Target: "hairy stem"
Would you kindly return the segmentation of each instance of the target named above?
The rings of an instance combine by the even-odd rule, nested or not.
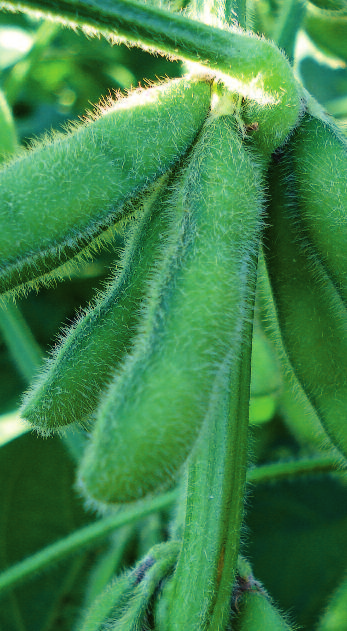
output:
[[[231,76],[240,82],[239,89],[240,93],[263,103],[279,106],[281,113],[276,124],[283,127],[283,140],[297,121],[300,110],[300,91],[287,60],[273,43],[234,29],[221,30],[170,12],[147,5],[138,4],[132,0],[59,0],[58,4],[52,0],[14,0],[2,4],[3,8],[28,12],[35,11],[59,19],[68,24],[91,27],[97,31],[117,37],[133,45],[151,48],[158,52],[191,62],[197,62],[217,73],[222,73]]]
[[[332,472],[339,472],[343,473],[336,458],[331,454],[322,455],[295,460],[291,460],[263,465],[250,469],[247,475],[247,481],[253,484],[260,484],[270,482],[276,482],[304,476],[315,475]]]

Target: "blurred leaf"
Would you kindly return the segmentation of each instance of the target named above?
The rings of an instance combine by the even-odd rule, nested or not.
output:
[[[302,80],[306,88],[318,101],[324,105],[331,101],[342,98],[346,98],[347,94],[347,69],[342,67],[338,68],[334,68],[311,57],[304,57],[300,63],[299,69]],[[343,111],[337,112],[337,115],[347,115],[347,108]],[[336,114],[332,110],[331,114]]]
[[[321,10],[309,4],[308,6],[303,27],[310,38],[319,49],[328,54],[347,61],[347,16],[345,12],[337,13]]]
[[[3,569],[57,540],[90,521],[72,490],[73,480],[73,466],[59,439],[55,438],[44,440],[27,433],[9,442],[0,448],[0,504],[2,508],[0,515],[0,568]],[[2,598],[0,610],[0,631],[71,631],[72,625],[82,598],[84,583],[81,576],[86,570],[86,562],[92,557],[84,552],[47,571]]]
[[[22,58],[31,48],[33,41],[32,35],[27,31],[21,28],[14,26],[0,26],[0,69],[3,69],[14,64]]]
[[[270,421],[273,417],[276,411],[277,405],[276,398],[272,395],[266,396],[253,397],[250,399],[249,420],[250,424],[261,424]]]
[[[182,75],[182,64],[170,61],[160,56],[156,57],[136,48],[130,49],[122,45],[113,45],[104,39],[95,37],[89,39],[80,33],[54,26],[51,33],[52,24],[40,21],[24,23],[23,27],[6,22],[2,27],[0,15],[0,35],[3,28],[5,40],[11,39],[11,29],[15,28],[32,42],[32,49],[19,51],[8,60],[0,84],[11,99],[16,117],[19,136],[24,142],[34,135],[39,135],[51,127],[59,128],[63,123],[82,115],[102,98],[110,96],[117,90],[135,87],[144,80],[156,81],[160,78]]]
[[[2,91],[0,89],[0,162],[9,155],[14,152],[17,147],[17,135],[11,109],[10,108]]]
[[[260,485],[252,491],[252,505],[248,512],[247,525],[249,532],[247,546],[247,554],[253,566],[254,573],[282,609],[291,611],[295,619],[305,630],[310,631],[317,620],[322,606],[326,601],[327,597],[341,581],[345,571],[347,559],[347,486],[332,476],[319,476],[291,482],[285,482],[272,485]]]
[[[24,421],[20,417],[19,411],[17,410],[11,412],[0,415],[0,446],[7,442],[24,433],[29,431],[29,425]]]

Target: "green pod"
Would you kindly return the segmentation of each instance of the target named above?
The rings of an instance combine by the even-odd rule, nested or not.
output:
[[[114,371],[129,350],[137,329],[140,305],[145,293],[151,269],[155,269],[157,259],[161,256],[165,234],[168,229],[166,215],[160,212],[162,199],[157,200],[164,193],[168,179],[165,175],[143,199],[138,211],[138,217],[130,233],[122,259],[105,291],[97,297],[93,306],[89,308],[65,334],[60,345],[56,346],[51,357],[27,394],[21,411],[22,417],[30,422],[35,428],[44,433],[48,433],[74,422],[86,422],[95,409],[101,392],[112,379]]]
[[[75,256],[124,214],[124,202],[145,188],[174,164],[186,151],[193,141],[209,110],[210,100],[210,85],[198,79],[186,77],[143,90],[134,91],[127,99],[121,99],[109,108],[101,109],[99,117],[78,127],[66,134],[58,134],[38,144],[30,151],[24,151],[0,172],[1,201],[0,206],[0,293],[47,274]]]
[[[332,55],[347,61],[347,22],[346,3],[345,10],[342,14],[327,13],[323,10],[321,11],[315,7],[308,7],[306,13],[303,27],[307,34],[317,47],[321,49],[329,55]]]
[[[77,627],[78,631],[99,631],[103,629],[129,631],[137,631],[145,625],[147,611],[152,599],[160,584],[174,568],[180,548],[180,541],[171,541],[154,545],[146,556],[138,562],[133,570],[129,570],[124,574],[115,578],[106,587],[97,597],[92,604],[84,613],[82,619]]]
[[[303,234],[316,251],[316,255],[321,259],[342,298],[347,306],[347,142],[340,132],[332,124],[307,115],[294,133],[290,143],[295,181],[295,185],[300,199],[300,216]]]
[[[82,615],[78,626],[77,627],[78,631],[100,631],[104,625],[112,611],[118,611],[120,612],[126,608],[129,601],[133,595],[136,583],[136,577],[133,571],[128,570],[125,574],[118,576],[114,581],[109,583]]]
[[[167,249],[167,257],[153,281],[142,326],[143,332],[133,354],[129,356],[110,387],[99,408],[97,423],[79,470],[79,486],[85,496],[100,502],[124,502],[138,499],[170,482],[187,457],[198,435],[205,415],[216,374],[230,352],[230,348],[237,348],[243,325],[244,307],[245,275],[257,245],[262,197],[259,172],[239,137],[234,120],[230,116],[211,117],[199,137],[167,210],[173,221]]]
[[[278,402],[281,414],[288,428],[299,443],[314,450],[335,450],[336,456],[341,458],[328,436],[312,404],[309,400],[296,376],[283,345],[278,318],[263,255],[259,257],[257,284],[258,296],[258,306],[261,316],[262,324],[275,350],[281,365],[281,376],[282,386]]]
[[[240,610],[233,621],[233,630],[238,631],[289,631],[293,628],[287,623],[285,619],[273,604],[263,590],[259,589],[255,589],[250,591],[246,591],[239,600],[241,601],[234,606]]]
[[[344,305],[314,251],[302,237],[299,217],[302,213],[301,197],[295,187],[295,181],[290,179],[294,169],[289,155],[283,155],[280,163],[272,165],[269,176],[271,196],[269,206],[269,222],[264,249],[283,343],[298,380],[317,413],[328,436],[340,452],[347,457],[347,429],[346,422],[347,400],[347,313]]]
[[[141,631],[148,628],[148,616],[151,616],[151,610],[153,606],[153,601],[164,580],[173,572],[181,546],[181,541],[171,541],[159,544],[152,548],[142,562],[140,562],[134,572],[137,576],[136,586],[125,610],[117,610],[108,622],[107,627],[110,631]]]

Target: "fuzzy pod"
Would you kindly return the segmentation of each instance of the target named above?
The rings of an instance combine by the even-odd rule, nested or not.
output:
[[[126,608],[129,601],[132,598],[136,583],[136,578],[133,571],[129,570],[123,574],[117,577],[114,581],[109,583],[103,591],[96,597],[91,606],[82,613],[81,618],[77,627],[78,631],[100,631],[104,625],[112,611],[120,612]]]
[[[261,180],[257,166],[243,146],[232,117],[223,116],[210,118],[199,137],[167,210],[172,218],[172,227],[167,248],[167,257],[153,281],[142,325],[143,331],[136,348],[112,383],[99,408],[97,423],[79,470],[79,487],[87,498],[101,502],[125,502],[138,499],[169,484],[187,457],[198,435],[205,415],[216,374],[232,348],[237,347],[243,326],[244,308],[245,276],[257,246],[262,205]]]
[[[327,434],[312,404],[307,397],[306,394],[296,376],[283,345],[278,318],[274,302],[273,295],[263,255],[259,257],[257,282],[258,300],[258,307],[264,329],[275,350],[281,366],[281,377],[282,385],[278,402],[280,413],[289,430],[300,444],[315,450],[334,450],[337,460],[343,458],[336,449]]]
[[[107,628],[111,631],[139,631],[149,628],[149,619],[152,613],[153,602],[156,597],[161,586],[165,579],[173,572],[181,546],[181,541],[171,541],[158,544],[151,548],[146,556],[133,572],[137,576],[136,585],[131,598],[129,600],[126,609],[121,610],[111,617],[107,623]]]
[[[210,84],[196,78],[185,77],[143,90],[137,90],[107,108],[100,108],[100,116],[77,127],[64,135],[58,134],[37,144],[31,151],[24,151],[0,171],[1,200],[0,205],[0,293],[46,274],[75,256],[110,225],[123,216],[125,202],[143,189],[177,162],[190,146],[208,113],[210,104]]]
[[[241,596],[239,604],[236,603],[235,607],[239,610],[233,622],[233,630],[238,631],[290,631],[294,628],[289,625],[283,616],[273,604],[268,596],[263,590],[258,588],[246,592]]]
[[[161,256],[166,233],[168,229],[166,216],[161,212],[168,176],[163,176],[144,197],[137,211],[137,217],[128,237],[124,252],[111,280],[105,290],[97,296],[94,302],[65,333],[60,344],[56,346],[51,357],[25,397],[21,412],[23,418],[28,421],[40,432],[48,433],[74,422],[85,423],[95,410],[101,392],[112,379],[113,373],[131,347],[136,334],[141,302],[145,295],[148,279],[158,265],[157,260]]]
[[[180,548],[180,542],[171,540],[170,542],[161,543],[152,547],[146,556],[139,561],[134,568],[110,581],[106,587],[95,599],[92,604],[84,613],[77,627],[78,631],[99,631],[103,629],[129,631],[138,631],[145,624],[147,611],[154,595],[161,583],[174,568]]]
[[[303,234],[314,248],[318,257],[323,263],[347,307],[347,143],[345,138],[333,124],[306,114],[301,124],[294,133],[289,145],[292,157],[293,171],[298,196],[300,200],[300,218]]]
[[[347,453],[347,313],[344,305],[313,249],[309,247],[306,239],[302,236],[300,218],[302,212],[301,197],[296,190],[290,156],[283,155],[281,163],[272,165],[269,176],[271,196],[269,206],[269,225],[265,235],[265,245],[264,249],[282,338],[284,346],[297,378],[315,410],[331,441],[346,458]]]
[[[329,13],[312,6],[308,6],[307,9],[303,26],[307,34],[316,46],[328,54],[342,59],[347,62],[347,5],[345,4],[344,12],[340,14],[336,13]]]
[[[216,377],[205,420],[193,453],[189,460],[185,519],[181,552],[174,576],[163,592],[163,603],[157,610],[157,627],[164,631],[180,631],[185,628],[191,631],[211,631],[229,628],[231,587],[235,578],[244,511],[249,434],[248,428],[253,303],[256,280],[256,264],[247,270],[243,280],[246,317],[243,322],[244,330],[237,349],[236,342],[230,347],[230,355]]]

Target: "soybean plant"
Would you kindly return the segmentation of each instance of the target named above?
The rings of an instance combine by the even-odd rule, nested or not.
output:
[[[161,81],[95,108],[82,122],[34,141],[29,149],[19,148],[10,106],[11,89],[0,94],[0,287],[3,309],[35,288],[49,287],[74,274],[107,245],[112,250],[111,231],[124,235],[123,246],[105,286],[66,328],[38,371],[40,349],[19,310],[10,305],[1,323],[4,339],[29,383],[19,412],[35,431],[53,443],[61,438],[74,457],[76,490],[87,511],[103,516],[0,573],[0,592],[10,590],[42,568],[85,548],[94,550],[94,567],[87,580],[77,559],[75,573],[79,578],[79,609],[71,623],[75,631],[254,631],[288,631],[297,627],[260,582],[244,557],[245,505],[251,505],[250,485],[323,478],[337,485],[345,474],[347,453],[347,218],[346,137],[301,83],[292,66],[299,27],[305,28],[316,44],[344,59],[345,49],[340,37],[332,45],[329,29],[333,23],[345,30],[346,12],[343,0],[320,0],[307,6],[298,0],[288,3],[192,0],[182,4],[92,0],[10,0],[3,7],[26,14],[36,13],[75,28],[181,60],[183,77]],[[250,426],[250,396],[271,403],[271,411],[258,417],[258,423],[289,418],[292,385],[301,390],[296,409],[304,425],[304,409],[313,416],[304,431],[297,430],[295,459],[262,460]],[[326,591],[338,587],[329,610],[338,616],[346,604],[345,565],[342,560]],[[319,603],[309,619],[329,631],[329,619]],[[43,628],[58,629],[65,612],[63,604],[59,615]],[[322,449],[310,435],[317,426]],[[100,552],[96,542],[114,536]],[[28,361],[17,361],[25,350]],[[270,367],[264,376],[266,356]],[[288,605],[295,617],[295,603]]]

